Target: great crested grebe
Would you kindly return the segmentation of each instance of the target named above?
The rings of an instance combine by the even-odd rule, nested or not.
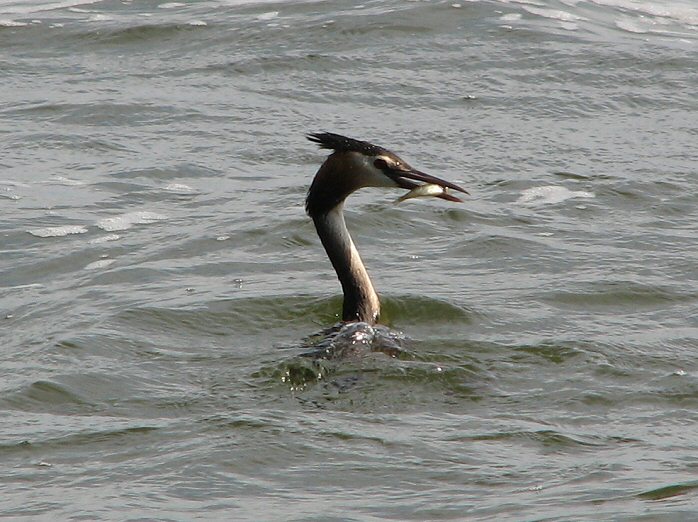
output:
[[[468,194],[466,190],[452,183],[416,170],[396,155],[385,148],[332,133],[314,133],[307,136],[309,140],[333,151],[321,166],[313,180],[306,198],[306,211],[313,220],[319,237],[336,272],[344,293],[342,322],[362,322],[372,325],[377,322],[380,312],[380,303],[365,267],[346,227],[343,212],[345,199],[353,192],[364,187],[387,187],[408,189],[412,191],[401,198],[431,196],[455,202],[463,201],[446,191],[451,189]]]

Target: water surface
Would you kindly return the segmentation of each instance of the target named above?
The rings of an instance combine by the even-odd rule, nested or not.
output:
[[[130,2],[73,0],[65,2],[0,2],[0,209],[1,447],[4,469],[0,513],[17,520],[692,520],[698,512],[697,479],[698,219],[696,57],[698,11],[692,2],[591,1],[345,2]],[[341,306],[340,288],[303,207],[305,192],[325,154],[303,137],[315,131],[333,131],[384,145],[418,168],[466,187],[473,194],[461,205],[433,199],[393,203],[400,193],[369,189],[350,198],[346,219],[383,300],[383,321],[399,338],[405,353],[396,359],[379,352],[340,360],[313,361],[303,357],[311,336],[336,322]]]

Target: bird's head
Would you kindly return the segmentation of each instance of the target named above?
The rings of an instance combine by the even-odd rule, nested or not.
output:
[[[315,133],[307,136],[309,140],[319,144],[321,148],[329,149],[333,151],[318,171],[311,185],[306,202],[306,210],[311,215],[326,213],[339,204],[351,193],[363,187],[391,187],[412,190],[425,184],[438,186],[444,189],[431,195],[442,199],[458,202],[462,200],[446,191],[450,189],[468,194],[466,190],[455,184],[417,170],[388,150],[364,141],[357,140],[332,133]]]

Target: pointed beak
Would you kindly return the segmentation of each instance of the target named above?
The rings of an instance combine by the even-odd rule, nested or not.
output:
[[[431,184],[438,185],[446,189],[450,189],[469,194],[468,191],[455,184],[409,167],[406,169],[391,169],[384,172],[389,177],[402,188],[411,190],[423,184]],[[463,202],[460,198],[452,195],[446,191],[441,194],[434,196],[442,199],[455,202]],[[424,183],[415,183],[415,181],[419,181]]]

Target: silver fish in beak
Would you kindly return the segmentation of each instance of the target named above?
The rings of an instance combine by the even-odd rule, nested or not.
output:
[[[449,193],[447,189],[452,189],[466,194],[470,194],[466,190],[455,184],[417,170],[402,162],[392,167],[386,166],[382,171],[388,176],[401,188],[410,189],[408,193],[399,198],[398,202],[404,201],[408,199],[420,197],[437,197],[446,200],[456,202],[462,202],[461,199]],[[414,181],[420,181],[424,183],[417,183]]]
[[[426,183],[418,186],[414,188],[409,192],[396,199],[395,204],[400,203],[409,199],[425,197],[442,197],[446,194],[448,189],[438,184]]]

